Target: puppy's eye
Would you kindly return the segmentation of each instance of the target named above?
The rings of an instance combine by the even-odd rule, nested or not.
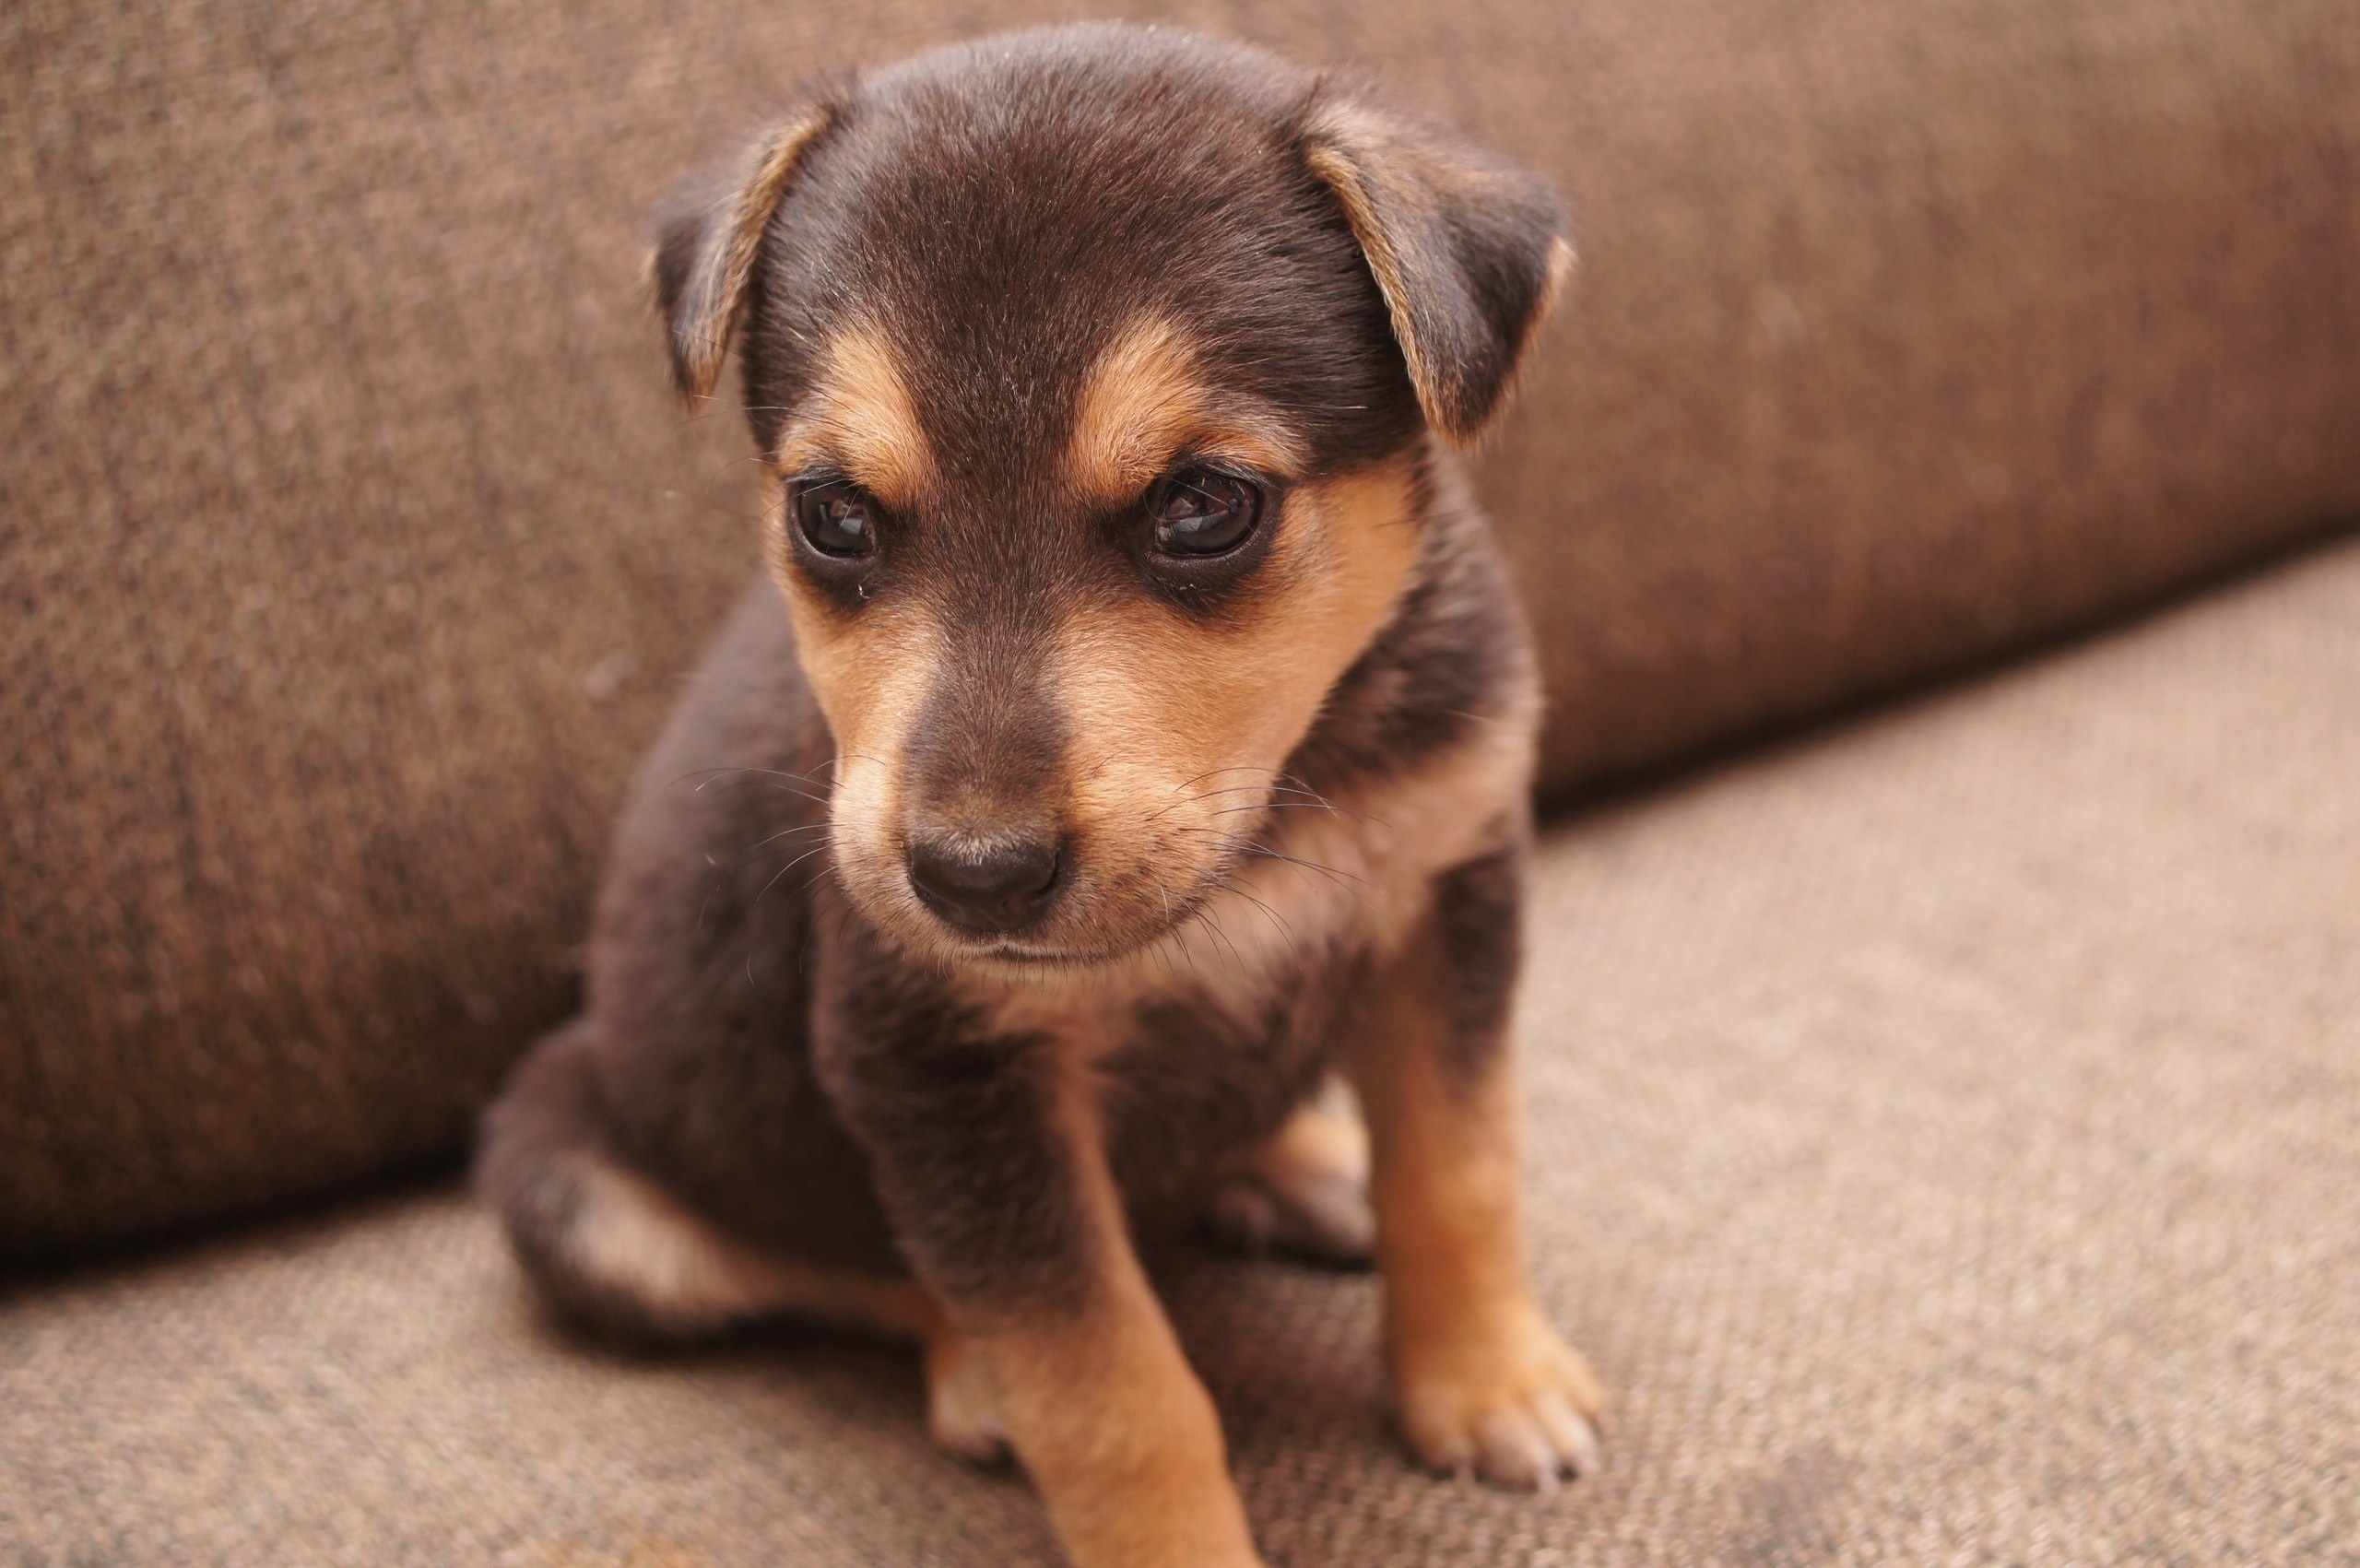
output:
[[[791,501],[796,528],[812,548],[824,555],[841,558],[856,558],[870,555],[875,549],[874,503],[859,487],[843,479],[821,479],[797,484]]]
[[[1182,558],[1202,558],[1225,554],[1238,548],[1253,534],[1261,515],[1264,496],[1259,486],[1241,477],[1210,468],[1192,467],[1168,476],[1150,491],[1148,503],[1156,550],[1166,555]]]

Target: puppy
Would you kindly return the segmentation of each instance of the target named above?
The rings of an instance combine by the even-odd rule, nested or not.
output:
[[[962,1455],[1013,1448],[1077,1564],[1208,1568],[1257,1562],[1216,1419],[1137,1259],[1135,1233],[1217,1213],[1265,1240],[1346,1257],[1375,1248],[1401,1430],[1425,1463],[1530,1487],[1595,1465],[1599,1390],[1528,1287],[1508,1043],[1538,702],[1533,658],[1485,525],[1449,453],[1485,429],[1570,257],[1555,201],[1537,182],[1351,89],[1249,50],[1160,30],[1091,26],[993,38],[817,90],[663,221],[653,270],[680,390],[707,397],[735,341],[765,480],[770,579],[747,594],[641,774],[597,907],[583,1016],[539,1044],[486,1120],[478,1176],[530,1274],[560,1309],[611,1330],[666,1338],[787,1312],[910,1335],[925,1344],[935,1435]],[[1322,1082],[1349,1079],[1367,1135]]]

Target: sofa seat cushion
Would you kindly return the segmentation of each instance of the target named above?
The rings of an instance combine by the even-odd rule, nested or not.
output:
[[[2360,545],[2344,545],[2091,646],[1586,816],[1544,843],[1525,1004],[1536,1248],[1545,1295],[1615,1388],[1610,1471],[1548,1498],[1514,1497],[1411,1472],[1386,1434],[1370,1281],[1267,1263],[1183,1260],[1169,1280],[1184,1335],[1229,1418],[1247,1504],[1274,1565],[2330,1561],[2360,1550]],[[530,1307],[487,1216],[447,1188],[70,1276],[18,1279],[0,1312],[0,1556],[24,1562],[453,1562],[659,1568],[745,1563],[988,1565],[1046,1561],[1047,1537],[1025,1490],[936,1455],[924,1439],[914,1359],[899,1350],[785,1329],[671,1361],[619,1360],[552,1335]]]

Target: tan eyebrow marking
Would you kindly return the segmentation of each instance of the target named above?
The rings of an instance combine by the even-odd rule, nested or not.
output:
[[[891,506],[909,506],[933,488],[936,470],[932,453],[917,417],[897,352],[883,334],[869,324],[854,324],[834,335],[826,347],[808,411],[799,416],[782,437],[773,462],[781,473],[789,475],[820,463],[833,465]]]
[[[1092,369],[1082,387],[1064,466],[1067,481],[1080,494],[1110,500],[1136,495],[1162,472],[1176,454],[1188,447],[1282,476],[1298,472],[1304,459],[1302,440],[1268,404],[1218,388],[1202,379],[1186,333],[1166,319],[1150,316],[1132,324]]]

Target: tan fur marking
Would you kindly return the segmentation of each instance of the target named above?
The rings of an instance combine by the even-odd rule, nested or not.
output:
[[[1084,959],[1114,930],[1129,958],[1099,973],[999,969],[970,949],[948,949],[963,969],[1004,981],[1015,1006],[1070,1012],[1079,992],[1103,994],[1143,965],[1170,966],[1173,951],[1132,948],[1206,893],[1202,879],[1227,859],[1278,766],[1307,732],[1332,685],[1392,614],[1425,538],[1410,503],[1411,466],[1408,460],[1292,490],[1283,532],[1261,571],[1277,590],[1248,622],[1206,626],[1141,594],[1078,607],[1043,653],[1067,723],[1065,817],[1082,849],[1082,878],[1065,904],[1028,937]],[[896,823],[903,737],[923,700],[944,633],[917,607],[882,600],[846,619],[804,587],[785,560],[785,516],[773,501],[773,541],[807,671],[844,754],[833,812],[840,871],[864,909],[905,943],[941,949],[950,942],[902,876]],[[1527,750],[1482,765],[1504,779],[1529,761]],[[1516,747],[1529,747],[1516,715],[1498,734]],[[1508,779],[1503,804],[1523,787]]]
[[[943,1329],[927,1341],[926,1353],[929,1433],[943,1449],[975,1463],[989,1464],[1009,1456],[1009,1438],[990,1385],[987,1371],[970,1349],[964,1338],[946,1324]]]
[[[975,1353],[987,1359],[1002,1414],[1020,1456],[1044,1498],[1061,1540],[1076,1568],[1256,1568],[1261,1564],[1227,1468],[1225,1443],[1210,1397],[1188,1366],[1152,1298],[1108,1303],[1090,1325],[1010,1331],[976,1343]]]
[[[1314,173],[1334,192],[1377,282],[1413,385],[1432,413],[1433,401],[1427,391],[1436,384],[1410,307],[1410,287],[1353,150],[1378,150],[1398,140],[1383,119],[1339,101],[1323,104],[1312,118],[1305,160]],[[1452,440],[1461,440],[1472,432],[1445,431]]]
[[[1205,457],[1226,457],[1273,476],[1292,477],[1304,460],[1299,442],[1273,409],[1210,385],[1197,373],[1194,356],[1180,328],[1157,317],[1133,324],[1095,364],[1080,397],[1065,464],[1066,481],[1077,494],[1113,502],[1139,495],[1185,449]]]
[[[1530,786],[1540,713],[1539,688],[1527,675],[1495,715],[1474,726],[1460,743],[1410,770],[1372,777],[1325,804],[1280,792],[1281,808],[1258,824],[1250,811],[1271,775],[1252,765],[1175,792],[1187,774],[1162,781],[1147,774],[1110,831],[1115,847],[1138,847],[1138,868],[1120,872],[1150,917],[1159,914],[1159,878],[1181,896],[1187,870],[1221,833],[1246,833],[1276,854],[1234,864],[1193,918],[1118,961],[1084,969],[1006,974],[968,972],[962,989],[1005,1031],[1082,1042],[1120,1029],[1135,1006],[1156,997],[1181,997],[1190,1005],[1256,1009],[1275,978],[1329,938],[1389,956],[1417,937],[1431,909],[1434,876],[1503,846]],[[1203,818],[1186,815],[1186,795],[1210,788],[1221,790],[1202,803]],[[1109,793],[1108,810],[1123,806],[1121,795]]]
[[[1527,336],[1527,346],[1537,336],[1539,324],[1550,316],[1577,265],[1577,253],[1572,242],[1561,234],[1551,242],[1546,286],[1535,313],[1535,330]]]
[[[1268,906],[1286,926],[1307,937],[1334,928],[1338,918],[1347,918],[1375,952],[1389,955],[1410,938],[1431,906],[1432,879],[1439,873],[1501,847],[1501,819],[1515,813],[1530,783],[1538,694],[1528,692],[1523,702],[1478,728],[1465,743],[1410,772],[1388,776],[1343,796],[1334,810],[1288,809],[1259,839],[1291,859],[1251,862],[1234,879],[1239,889]],[[1231,939],[1258,949],[1273,946],[1270,932],[1242,917],[1229,926]],[[1344,904],[1339,915],[1322,917],[1322,904]],[[1284,957],[1285,946],[1278,944],[1271,961]],[[1305,871],[1304,867],[1326,867],[1328,874]]]
[[[1080,834],[1101,852],[1127,852],[1100,860],[1097,897],[1183,898],[1199,890],[1158,879],[1173,867],[1211,866],[1225,857],[1224,839],[1249,820],[1230,808],[1248,805],[1310,727],[1329,689],[1392,613],[1422,540],[1409,503],[1406,465],[1294,489],[1283,531],[1261,572],[1282,588],[1248,625],[1208,630],[1144,597],[1093,607],[1068,622],[1053,652],[1056,687],[1065,699],[1072,784],[1067,810]]]
[[[786,1313],[844,1328],[919,1341],[925,1346],[931,1434],[945,1449],[978,1463],[1002,1456],[1008,1439],[985,1375],[936,1297],[916,1281],[822,1268],[749,1246],[720,1232],[653,1184],[604,1160],[579,1159],[574,1165],[583,1207],[567,1243],[574,1266],[590,1278],[634,1298],[655,1320],[678,1332],[710,1331],[760,1316]]]
[[[1322,1101],[1301,1106],[1257,1158],[1257,1168],[1277,1180],[1328,1179],[1357,1183],[1365,1181],[1368,1168],[1368,1141],[1364,1125],[1348,1103],[1339,1105]]]
[[[1124,1209],[1104,1158],[1090,1076],[1069,1072],[1062,1110],[1102,1267],[1080,1317],[1020,1319],[964,1326],[968,1351],[981,1361],[1015,1449],[1038,1487],[1075,1568],[1260,1568],[1228,1468],[1225,1443],[1210,1397],[1190,1368],[1129,1243]]]
[[[785,432],[772,462],[779,476],[791,477],[820,462],[836,466],[890,506],[909,508],[932,489],[935,472],[928,445],[902,371],[900,357],[888,338],[875,328],[856,325],[841,332],[828,343],[807,408]]]
[[[1386,1342],[1405,1434],[1422,1459],[1441,1468],[1481,1468],[1495,1480],[1549,1485],[1560,1462],[1595,1464],[1595,1421],[1604,1404],[1596,1374],[1552,1327],[1530,1290],[1521,1211],[1519,1114],[1504,1047],[1491,1069],[1470,1083],[1446,1069],[1435,1050],[1446,1028],[1437,999],[1442,985],[1430,934],[1410,940],[1366,1008],[1351,1066],[1369,1117],[1374,1159],[1371,1195],[1378,1220],[1377,1257],[1386,1290]]]
[[[1109,1025],[1136,1001],[1159,995],[1186,994],[1194,1005],[1257,1007],[1273,977],[1328,937],[1341,938],[1389,955],[1418,936],[1435,875],[1502,846],[1502,823],[1514,820],[1530,780],[1539,709],[1538,689],[1527,686],[1498,717],[1475,728],[1467,740],[1415,770],[1376,778],[1330,801],[1332,810],[1282,794],[1287,808],[1253,831],[1251,815],[1220,819],[1175,836],[1176,855],[1208,831],[1247,831],[1284,858],[1253,858],[1233,867],[1196,919],[1119,962],[1069,975],[1039,977],[1022,985],[970,983],[970,992],[1007,1030],[1069,1038]],[[1249,793],[1213,796],[1213,809],[1257,798]],[[1172,875],[1169,861],[1156,861],[1139,878]],[[1233,777],[1257,785],[1268,775],[1244,771]]]
[[[580,1159],[574,1172],[582,1206],[567,1242],[573,1263],[584,1275],[632,1297],[658,1320],[684,1332],[716,1327],[754,1316],[791,1311],[834,1324],[902,1337],[922,1337],[935,1331],[941,1315],[921,1288],[912,1282],[810,1267],[757,1249],[718,1232],[649,1181],[604,1161]]]
[[[1562,235],[1552,238],[1548,254],[1547,269],[1540,295],[1523,336],[1516,345],[1516,356],[1507,372],[1507,393],[1513,393],[1531,353],[1577,267],[1577,253],[1572,242]],[[1501,401],[1503,407],[1508,399],[1504,394]]]
[[[925,616],[907,605],[883,601],[847,619],[807,586],[788,561],[783,492],[774,488],[766,519],[766,549],[786,604],[803,671],[837,745],[829,795],[830,839],[836,877],[867,908],[916,925],[927,919],[900,870],[902,856],[897,825],[902,787],[898,759],[910,726],[922,708],[938,655],[938,631]]]
[[[1255,1248],[1275,1246],[1341,1262],[1366,1261],[1373,1246],[1374,1222],[1367,1200],[1368,1141],[1356,1106],[1339,1085],[1330,1084],[1328,1091],[1297,1109],[1279,1131],[1213,1198],[1213,1220],[1235,1241]]]
[[[1388,192],[1404,228],[1418,228],[1433,221],[1436,189],[1446,182],[1477,189],[1500,178],[1489,171],[1439,156],[1386,116],[1346,101],[1329,100],[1316,107],[1307,124],[1306,165],[1334,193],[1375,277],[1414,388],[1432,425],[1449,442],[1463,448],[1474,444],[1482,431],[1454,423],[1410,303],[1414,291],[1363,165],[1380,159],[1416,171],[1416,177],[1395,181]],[[1511,382],[1575,265],[1574,247],[1561,235],[1551,242],[1547,277],[1509,371]]]
[[[830,123],[833,115],[825,107],[810,109],[790,119],[764,136],[752,155],[749,174],[731,200],[725,236],[709,250],[690,284],[690,293],[676,330],[686,390],[691,397],[709,397],[719,376],[730,335],[745,302],[747,286],[758,259],[762,236],[809,144]]]

